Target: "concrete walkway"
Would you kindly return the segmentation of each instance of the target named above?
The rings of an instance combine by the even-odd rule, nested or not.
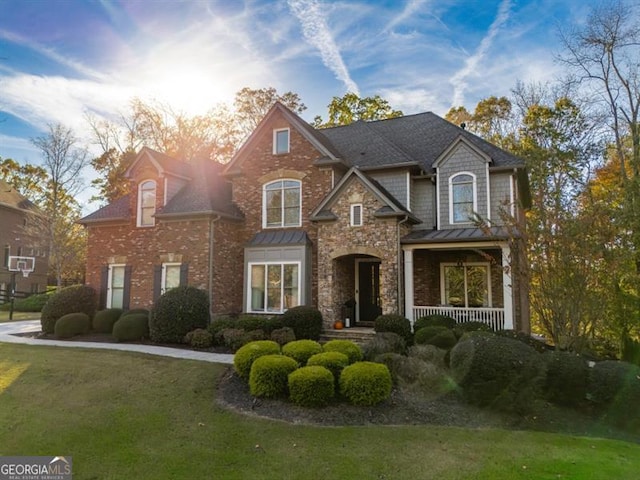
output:
[[[233,364],[233,355],[204,352],[175,348],[147,345],[91,342],[48,340],[18,336],[14,335],[18,333],[40,332],[41,328],[40,320],[21,321],[0,323],[0,342],[41,346],[43,345],[76,348],[85,348],[129,351],[169,357],[203,361],[215,363]]]

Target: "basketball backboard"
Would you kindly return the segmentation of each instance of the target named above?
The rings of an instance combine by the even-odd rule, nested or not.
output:
[[[15,272],[21,272],[24,277],[28,277],[29,274],[34,270],[35,266],[35,257],[19,256],[9,256],[8,270]]]

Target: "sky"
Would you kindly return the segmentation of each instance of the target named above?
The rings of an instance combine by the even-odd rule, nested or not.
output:
[[[328,0],[0,0],[0,157],[38,164],[41,155],[29,140],[46,134],[48,125],[59,123],[72,128],[81,143],[97,153],[85,114],[112,119],[126,112],[131,98],[162,102],[186,114],[203,114],[220,102],[231,103],[235,92],[246,86],[253,88],[274,87],[281,93],[291,91],[298,93],[308,108],[302,115],[307,121],[325,113],[332,98],[352,91],[363,97],[380,95],[406,114],[428,111],[444,116],[450,107],[463,105],[472,111],[479,100],[491,96],[508,95],[518,80],[526,83],[554,81],[563,69],[554,59],[561,50],[558,28],[582,24],[596,0],[388,0],[384,1]]]

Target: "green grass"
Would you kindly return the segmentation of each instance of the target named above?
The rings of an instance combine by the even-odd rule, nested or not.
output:
[[[246,416],[226,410],[215,403],[216,383],[226,367],[220,365],[119,352],[0,344],[0,455],[72,455],[75,480],[132,478],[139,479],[426,479],[637,479],[640,468],[640,445],[611,440],[571,437],[557,434],[419,426],[322,427],[294,425]]]
[[[30,320],[40,320],[40,312],[13,312],[13,321]],[[0,311],[0,323],[9,322],[9,311]]]

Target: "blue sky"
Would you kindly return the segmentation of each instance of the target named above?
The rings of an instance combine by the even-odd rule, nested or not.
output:
[[[380,95],[406,113],[429,111],[442,115],[454,104],[473,109],[478,100],[493,95],[507,95],[517,81],[551,81],[562,72],[553,55],[559,52],[558,25],[582,24],[594,0],[400,0],[396,1],[264,0],[137,1],[115,0],[0,0],[0,157],[38,164],[39,155],[28,139],[44,134],[48,124],[60,122],[72,128],[83,142],[92,142],[84,112],[111,118],[126,110],[130,98],[155,99],[187,113],[203,113],[219,102],[230,102],[235,92],[245,86],[256,88],[270,86],[298,93],[308,108],[302,117],[326,116],[326,106],[332,98],[354,90],[362,96]]]

